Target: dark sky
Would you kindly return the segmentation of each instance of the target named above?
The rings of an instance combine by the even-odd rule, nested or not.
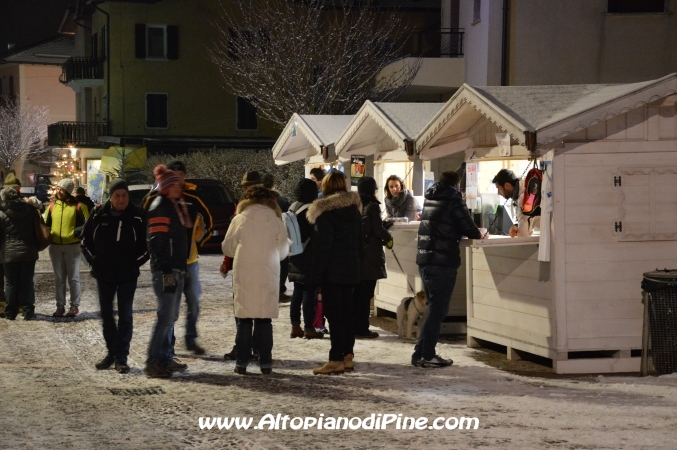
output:
[[[57,30],[69,5],[75,2],[75,0],[0,0],[0,55],[7,54],[7,43],[15,43],[15,49],[26,47],[58,35]]]

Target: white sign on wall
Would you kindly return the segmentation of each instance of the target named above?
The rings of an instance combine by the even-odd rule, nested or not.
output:
[[[496,133],[496,137],[499,154],[499,156],[503,156],[506,157],[511,156],[511,148],[510,137],[508,133]]]

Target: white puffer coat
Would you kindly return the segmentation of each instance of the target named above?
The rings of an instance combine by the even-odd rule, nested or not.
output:
[[[279,293],[280,261],[288,256],[290,244],[286,227],[281,218],[281,212],[274,199],[262,199],[258,200],[244,200],[238,204],[237,214],[232,221],[222,245],[223,253],[233,259],[234,315],[238,318],[277,318],[279,314]]]

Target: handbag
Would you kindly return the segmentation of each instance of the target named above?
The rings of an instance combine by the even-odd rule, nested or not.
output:
[[[38,251],[45,250],[52,242],[52,236],[51,231],[44,222],[42,218],[38,212],[35,219],[35,231],[37,239],[37,243]]]

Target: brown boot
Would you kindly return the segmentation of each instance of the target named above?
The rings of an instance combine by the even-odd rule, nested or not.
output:
[[[348,354],[344,356],[344,368],[345,372],[353,372],[354,370],[354,363],[353,358],[354,360],[354,354]]]
[[[305,331],[304,334],[304,338],[307,339],[322,339],[324,336],[324,334],[320,332],[314,331]]]
[[[298,338],[296,337],[303,338],[304,336],[304,331],[300,326],[296,325],[292,325],[290,336],[290,338]]]
[[[345,370],[343,361],[329,361],[321,367],[317,368],[313,370],[313,374],[317,375],[318,374],[327,374],[325,375],[334,374],[342,374]]]

